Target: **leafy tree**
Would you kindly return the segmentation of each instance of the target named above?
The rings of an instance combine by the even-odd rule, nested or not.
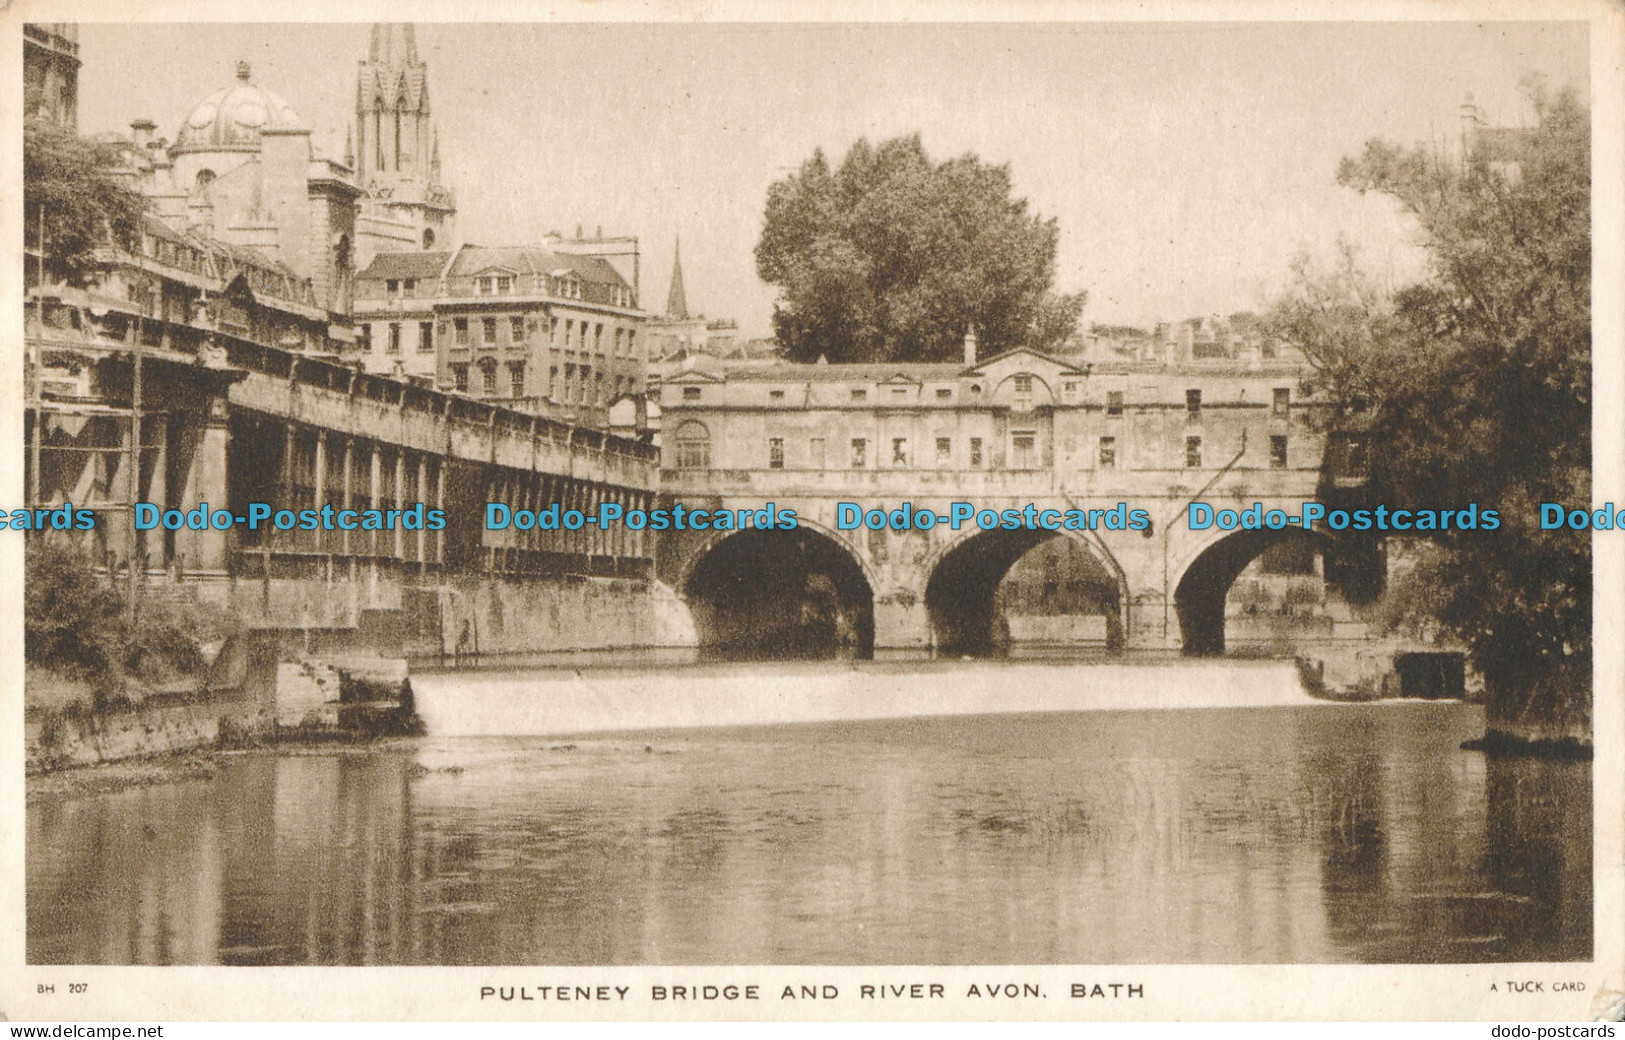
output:
[[[1008,166],[989,166],[970,154],[938,164],[928,157],[917,134],[873,145],[860,139],[833,171],[821,150],[769,190],[763,231],[755,252],[759,276],[782,291],[774,316],[775,331],[787,357],[801,361],[936,361],[958,359],[966,328],[973,325],[985,355],[1018,346],[1053,347],[1073,332],[1084,302],[1084,296],[1051,293],[1058,232],[1056,221],[1029,215],[1025,199],[1013,199]]]
[[[1300,266],[1295,288],[1272,310],[1271,328],[1304,350],[1344,413],[1373,434],[1369,494],[1393,507],[1495,509],[1502,524],[1497,531],[1440,532],[1411,576],[1404,602],[1435,617],[1464,638],[1487,684],[1491,728],[1528,738],[1574,736],[1589,733],[1592,597],[1589,535],[1540,529],[1539,504],[1552,501],[1570,509],[1589,509],[1591,489],[1590,193],[1588,112],[1572,93],[1549,94],[1537,85],[1529,91],[1538,122],[1531,130],[1489,131],[1461,161],[1376,140],[1338,170],[1342,185],[1389,195],[1414,219],[1432,256],[1428,278],[1387,297],[1362,276],[1346,247],[1330,272]]]
[[[24,125],[24,202],[25,234],[31,243],[37,238],[43,214],[45,258],[54,276],[82,285],[90,275],[94,250],[111,244],[130,249],[138,239],[145,199],[111,172],[119,163],[118,147],[83,139],[46,118],[33,118]]]

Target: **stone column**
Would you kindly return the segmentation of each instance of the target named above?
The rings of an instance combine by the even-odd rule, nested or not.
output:
[[[395,451],[394,472],[394,494],[393,509],[404,509],[406,501],[405,480],[405,448],[400,448]],[[398,561],[404,558],[404,529],[398,522],[393,532],[389,537],[392,539],[392,558]],[[379,504],[375,502],[374,507],[378,508]]]
[[[325,503],[327,456],[326,450],[328,433],[327,429],[317,429],[314,452],[312,508],[320,510]],[[317,552],[328,552],[330,548],[328,533],[319,527],[313,533],[313,543]]]
[[[184,480],[185,486],[180,500],[189,507],[207,502],[210,510],[227,508],[228,499],[227,449],[229,442],[229,413],[225,398],[214,398],[209,401],[207,412],[183,432],[183,441],[190,441],[189,464]],[[224,576],[228,568],[229,532],[211,529],[196,532],[186,527],[176,532],[177,550],[184,558],[188,570]]]
[[[428,458],[426,454],[419,457],[417,471],[416,491],[419,501],[424,502],[426,510],[431,507],[427,500],[428,476]],[[425,526],[416,532],[416,558],[420,566],[427,564],[429,558],[427,552],[427,531]]]
[[[435,506],[444,512],[446,508],[446,460],[442,459],[436,469]],[[445,529],[435,532],[435,562],[439,564],[445,564]]]

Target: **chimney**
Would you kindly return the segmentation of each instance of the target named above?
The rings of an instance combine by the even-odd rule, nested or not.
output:
[[[153,132],[156,128],[155,122],[146,118],[138,118],[130,123],[133,143],[138,150],[144,152],[153,147]]]
[[[964,354],[964,363],[967,367],[975,365],[977,360],[977,341],[974,326],[968,326],[964,340],[963,348]]]

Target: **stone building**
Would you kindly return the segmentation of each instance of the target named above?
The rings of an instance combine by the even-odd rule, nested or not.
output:
[[[182,118],[172,143],[154,136],[158,124],[146,118],[133,120],[129,138],[102,137],[103,142],[121,147],[124,157],[123,176],[151,201],[153,216],[174,235],[213,241],[235,251],[246,250],[294,278],[308,282],[314,303],[331,316],[329,352],[342,352],[353,339],[347,324],[352,302],[359,188],[347,164],[319,153],[312,143],[312,133],[285,99],[254,81],[248,62],[237,62],[235,80],[203,98]]]
[[[395,372],[431,382],[441,388],[586,425],[604,426],[609,405],[622,396],[642,394],[645,377],[642,320],[631,284],[604,258],[555,252],[541,247],[486,247],[466,245],[450,252],[380,253],[360,275],[358,287],[363,365],[370,371]]]
[[[23,62],[25,118],[42,117],[72,130],[77,128],[79,56],[77,26],[71,23],[25,23],[23,27]]]
[[[1226,361],[1170,365],[1127,362],[1074,362],[1025,349],[977,360],[971,339],[964,363],[774,364],[678,373],[660,383],[666,469],[913,470],[1056,470],[1081,474],[1131,470],[1212,470],[1230,462],[1249,427],[1241,465],[1287,469],[1293,463],[1292,403],[1304,370],[1296,364],[1242,366]],[[1263,403],[1264,428],[1254,430]]]

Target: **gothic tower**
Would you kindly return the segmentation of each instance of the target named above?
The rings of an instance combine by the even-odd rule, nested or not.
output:
[[[437,134],[432,121],[427,66],[418,53],[414,29],[409,23],[374,24],[367,58],[359,62],[353,142],[356,177],[367,193],[358,235],[359,261],[365,264],[375,252],[449,248],[455,205],[451,191],[442,183]]]

